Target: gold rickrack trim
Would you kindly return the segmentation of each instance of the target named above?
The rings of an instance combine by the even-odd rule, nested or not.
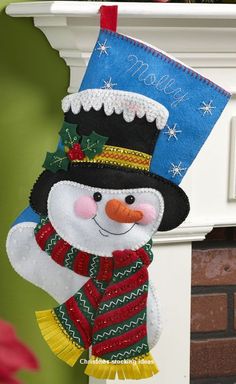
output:
[[[151,160],[151,156],[145,153],[125,148],[118,147],[106,145],[103,148],[103,152],[95,157],[94,159],[89,159],[86,157],[82,160],[74,160],[71,162],[79,162],[100,163],[115,165],[131,168],[143,170],[149,170]]]

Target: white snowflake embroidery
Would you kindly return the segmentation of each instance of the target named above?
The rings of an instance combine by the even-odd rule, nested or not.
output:
[[[172,126],[174,127],[170,127],[167,125],[166,124],[167,130],[168,131],[163,133],[166,134],[170,137],[168,137],[168,141],[172,138],[176,138],[174,139],[178,140],[177,134],[182,132],[183,131],[179,130],[176,129],[177,123],[176,123]]]
[[[106,45],[107,41],[107,39],[102,43],[98,42],[99,47],[95,49],[99,51],[100,51],[99,57],[102,57],[100,56],[104,54],[108,55],[108,52],[107,52],[109,48],[111,48],[110,46]]]
[[[197,109],[201,110],[203,112],[203,116],[205,116],[205,114],[209,114],[212,115],[212,110],[216,108],[215,106],[212,106],[212,101],[213,103],[212,99],[211,101],[207,103],[203,101],[202,104],[202,106]]]
[[[182,172],[186,170],[188,168],[185,168],[181,167],[182,162],[178,162],[180,163],[177,165],[173,163],[171,163],[171,167],[173,167],[167,172],[172,173],[172,176],[173,178],[178,175],[178,176],[182,176]]]
[[[118,84],[116,83],[112,83],[112,79],[110,76],[109,80],[103,80],[104,84],[102,88],[103,89],[114,89],[112,88]]]

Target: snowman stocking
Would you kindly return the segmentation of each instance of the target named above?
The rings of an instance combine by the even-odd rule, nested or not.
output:
[[[53,296],[60,304],[52,310],[37,311],[37,319],[43,336],[54,354],[72,366],[83,351],[92,345],[92,357],[85,371],[89,375],[104,379],[121,378],[139,379],[152,376],[158,371],[150,352],[157,342],[160,333],[159,310],[158,303],[148,276],[148,268],[153,258],[150,240],[157,230],[166,231],[176,228],[184,221],[189,212],[188,198],[179,185],[227,104],[230,94],[222,88],[160,50],[116,32],[116,7],[101,7],[101,29],[78,93],[66,96],[62,102],[64,122],[60,131],[60,140],[55,152],[46,154],[44,169],[33,187],[30,199],[30,205],[16,220],[8,235],[7,250],[10,261],[18,273]]]

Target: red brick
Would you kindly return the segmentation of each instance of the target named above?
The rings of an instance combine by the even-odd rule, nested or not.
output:
[[[195,332],[222,331],[227,329],[227,294],[208,294],[206,295],[192,295],[191,316],[191,331]]]
[[[236,375],[236,338],[228,338],[223,339],[216,339],[201,341],[191,341],[191,378],[199,378],[203,377],[205,378],[212,377],[227,376],[231,376]]]
[[[234,328],[236,331],[236,292],[234,295]]]
[[[236,285],[236,248],[225,248],[223,249],[197,250],[193,251],[192,260],[192,286],[206,286],[229,285]]]

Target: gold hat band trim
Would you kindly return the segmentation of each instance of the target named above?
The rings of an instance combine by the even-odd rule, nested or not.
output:
[[[151,160],[151,156],[145,153],[125,148],[117,147],[113,146],[105,145],[102,153],[98,155],[93,159],[89,159],[86,157],[82,160],[74,160],[71,162],[81,162],[98,163],[102,163],[112,165],[114,165],[136,169],[145,170],[149,170]]]

